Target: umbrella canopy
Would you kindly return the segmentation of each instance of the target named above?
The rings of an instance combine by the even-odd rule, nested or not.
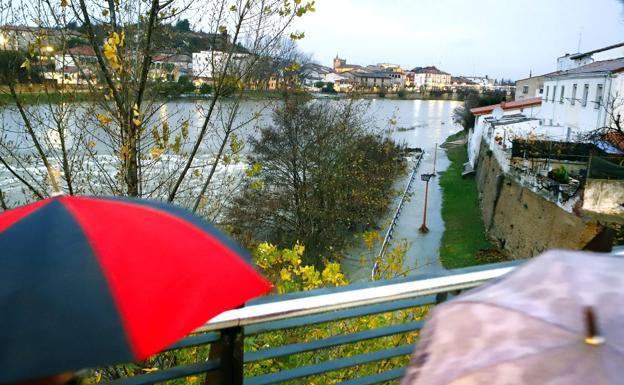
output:
[[[246,253],[201,219],[180,208],[161,203],[135,199],[113,198],[56,197],[8,211],[0,215],[0,384],[47,376],[68,370],[144,359],[173,343],[221,312],[237,307],[252,298],[268,292],[272,287],[243,257]]]
[[[436,307],[421,334],[420,341],[402,383],[404,385],[436,385],[449,384],[458,385],[539,384],[560,385],[589,384],[596,385],[621,383],[624,375],[624,260],[614,256],[576,252],[550,251],[527,263],[500,280],[483,286]]]

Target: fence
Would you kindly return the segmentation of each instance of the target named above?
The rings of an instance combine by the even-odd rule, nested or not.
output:
[[[418,157],[411,173],[407,184],[393,217],[382,243],[378,255],[371,272],[371,279],[374,280],[378,269],[379,261],[383,260],[386,251],[390,241],[391,241],[396,226],[405,202],[411,189],[425,151],[421,151]]]
[[[497,279],[515,268],[518,262],[508,262],[385,281],[376,282],[263,298],[244,308],[225,312],[197,330],[195,334],[171,346],[169,350],[175,350],[210,345],[208,357],[195,363],[174,366],[149,373],[115,380],[109,384],[122,385],[143,385],[178,381],[182,379],[201,375],[205,384],[265,385],[286,382],[300,383],[303,379],[369,364],[377,365],[374,373],[358,376],[359,370],[354,377],[336,381],[343,385],[361,385],[382,383],[400,378],[404,371],[404,367],[392,367],[385,371],[379,363],[398,357],[408,358],[414,348],[414,344],[390,345],[383,348],[321,362],[313,359],[300,366],[286,368],[253,377],[244,377],[244,366],[254,362],[275,360],[290,356],[340,347],[406,333],[417,333],[424,324],[421,320],[369,328],[309,341],[300,341],[276,347],[272,346],[256,351],[244,351],[247,340],[262,334],[309,327],[339,320],[357,320],[366,316],[384,314],[404,309],[412,310],[434,305],[463,290],[473,288],[493,279]]]
[[[547,175],[559,168],[563,168],[567,174],[575,179],[582,181],[589,178],[596,179],[624,179],[624,156],[607,154],[592,143],[573,143],[545,141],[527,141],[515,139],[513,143],[511,154],[511,161],[512,167],[533,173]],[[565,181],[559,180],[558,182],[565,184]]]

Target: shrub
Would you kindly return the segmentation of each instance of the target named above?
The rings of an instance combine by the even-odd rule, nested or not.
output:
[[[405,99],[407,95],[407,91],[405,89],[401,89],[397,92],[397,96],[401,99]]]
[[[562,184],[568,184],[570,180],[570,178],[569,174],[567,170],[564,166],[560,166],[552,170],[552,179]]]
[[[212,92],[212,87],[210,84],[206,83],[202,83],[199,89],[199,93],[204,95],[208,94]]]

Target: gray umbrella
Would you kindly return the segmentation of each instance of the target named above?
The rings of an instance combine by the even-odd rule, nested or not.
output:
[[[419,343],[401,385],[520,385],[527,384],[578,385],[624,384],[624,259],[610,255],[563,251],[550,251],[532,260],[500,280],[471,291],[435,308],[421,335]]]

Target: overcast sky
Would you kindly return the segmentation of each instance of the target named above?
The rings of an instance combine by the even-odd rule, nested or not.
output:
[[[434,65],[454,75],[489,75],[496,78],[502,77],[516,79],[527,77],[532,69],[534,75],[556,70],[556,57],[577,51],[580,33],[582,33],[581,52],[624,41],[624,8],[619,0],[355,0],[316,0],[316,12],[301,19],[296,25],[297,29],[305,32],[306,37],[299,43],[302,50],[312,54],[319,63],[330,66],[336,54],[352,63],[364,65],[385,62],[400,64],[403,68],[410,69],[416,66]]]

